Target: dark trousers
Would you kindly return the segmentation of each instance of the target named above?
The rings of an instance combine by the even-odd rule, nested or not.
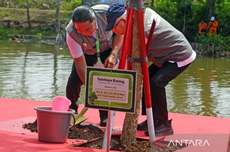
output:
[[[168,116],[167,103],[165,87],[170,81],[174,79],[188,67],[190,65],[187,65],[183,67],[178,68],[176,61],[175,63],[165,62],[162,67],[158,67],[154,64],[153,64],[148,68],[149,72],[150,87],[151,95],[151,99],[153,114],[154,121],[168,121]],[[145,99],[144,95],[144,91],[143,90],[142,105],[142,115],[146,115]]]
[[[77,111],[78,107],[78,99],[80,95],[81,87],[83,84],[83,83],[78,75],[74,62],[73,63],[72,70],[70,75],[68,81],[66,89],[66,94],[67,98],[71,101],[71,104],[69,108],[73,109]],[[84,55],[86,60],[87,66],[93,66],[97,61],[97,55],[86,55],[86,54]],[[111,49],[109,49],[101,53],[100,54],[100,58],[102,62],[103,63],[104,63],[106,59],[109,55],[111,51]],[[108,113],[107,111],[99,110],[100,119],[103,120],[107,118]]]

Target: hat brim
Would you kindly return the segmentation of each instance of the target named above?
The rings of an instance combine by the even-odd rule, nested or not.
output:
[[[113,22],[108,23],[105,29],[105,31],[111,31],[113,28],[116,21],[116,20]]]

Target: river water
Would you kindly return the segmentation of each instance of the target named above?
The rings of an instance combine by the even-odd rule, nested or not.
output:
[[[70,73],[73,60],[67,48],[65,47],[60,49],[52,45],[37,43],[23,43],[11,41],[0,41],[0,98],[10,98],[27,99],[52,101],[54,96],[65,96],[65,89],[68,77]],[[192,63],[188,69],[174,80],[168,84],[167,89],[168,108],[170,112],[209,116],[222,117],[230,117],[230,58],[198,57],[195,62]],[[84,87],[82,87],[80,102],[84,103]]]

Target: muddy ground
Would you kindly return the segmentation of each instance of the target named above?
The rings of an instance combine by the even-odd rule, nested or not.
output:
[[[87,142],[79,145],[74,145],[72,146],[79,147],[88,147],[98,149],[102,149],[104,133],[102,129],[98,128],[97,126],[89,125],[77,125],[69,129],[68,136],[69,139],[82,139],[87,140]],[[123,147],[120,141],[120,136],[112,136],[110,144],[110,149],[113,150],[129,152],[146,152],[150,151],[150,144],[149,140],[141,139],[137,138],[137,142],[136,144],[131,146],[131,147]],[[172,144],[168,145],[170,143],[165,141],[162,145],[162,141],[157,142],[157,144],[162,147],[154,146],[153,147],[153,151],[156,152],[172,152],[182,148],[186,147],[186,145],[182,145],[182,146],[179,145],[175,146]],[[24,124],[22,127],[31,131],[32,132],[37,132],[37,121],[36,121],[32,123]]]

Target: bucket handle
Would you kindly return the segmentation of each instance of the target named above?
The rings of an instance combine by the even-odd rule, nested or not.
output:
[[[75,118],[74,114],[71,113],[71,115],[73,119],[74,122],[73,123],[69,128],[71,128],[75,126]]]

